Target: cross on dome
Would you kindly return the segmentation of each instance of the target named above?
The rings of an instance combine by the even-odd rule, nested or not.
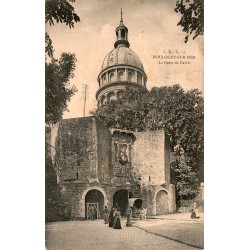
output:
[[[122,7],[121,10],[121,18],[120,23],[123,23],[123,18],[122,13],[123,15],[122,11]]]

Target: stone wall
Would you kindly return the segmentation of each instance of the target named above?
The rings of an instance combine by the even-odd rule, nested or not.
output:
[[[97,146],[98,166],[98,176],[100,181],[109,182],[110,178],[111,168],[110,161],[111,163],[111,140],[112,142],[110,130],[105,126],[104,126],[102,122],[96,120],[97,141]]]
[[[167,136],[165,132],[164,133],[164,152],[165,174],[165,183],[167,187],[170,185],[170,140],[168,136]]]
[[[80,218],[82,213],[83,205],[82,208],[80,203],[83,191],[83,190],[87,187],[82,184],[70,183],[66,183],[64,184],[63,184],[61,193],[63,198],[66,202],[67,206],[67,208],[65,212],[67,216],[69,219],[73,219]]]
[[[72,180],[81,179],[97,180],[98,176],[97,144],[97,133],[96,129],[95,120],[93,117],[88,117],[84,118],[65,119],[60,122],[58,131],[57,142],[57,157],[59,161],[60,175],[61,181],[68,181]]]
[[[175,185],[171,184],[170,183],[168,187],[169,195],[169,213],[175,213],[176,211],[176,196],[175,189]]]
[[[165,133],[161,129],[157,131],[137,132],[134,133],[136,137],[132,152],[132,165],[134,169],[140,173],[142,178],[142,182],[146,185],[150,184],[151,185],[160,185],[166,182],[165,178],[167,178],[168,184],[170,179],[170,174],[169,157],[166,153],[166,146]],[[167,165],[167,171],[165,170]]]
[[[150,215],[154,215],[155,213],[154,214],[155,207],[154,196],[156,188],[156,186],[143,186],[142,191],[143,208],[147,208],[147,214]]]

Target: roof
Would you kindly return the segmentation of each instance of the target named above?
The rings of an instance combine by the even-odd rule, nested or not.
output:
[[[101,69],[101,71],[109,67],[119,65],[126,65],[136,67],[141,69],[144,70],[143,65],[137,54],[134,51],[127,47],[122,45],[119,46],[108,53],[104,59]]]

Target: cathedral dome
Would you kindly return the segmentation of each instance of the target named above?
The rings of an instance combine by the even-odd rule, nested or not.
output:
[[[136,67],[142,70],[144,70],[143,65],[137,54],[134,51],[127,47],[122,45],[119,45],[119,46],[108,53],[104,59],[101,69],[101,71],[105,70],[107,68],[118,65],[124,65]]]
[[[128,28],[123,24],[122,13],[121,11],[121,20],[119,25],[115,31],[116,36],[116,40],[114,44],[114,49],[109,52],[105,57],[101,66],[101,69],[99,74],[97,80],[99,84],[99,88],[96,93],[96,98],[98,102],[99,107],[113,100],[121,98],[125,92],[126,88],[130,86],[134,88],[146,88],[147,76],[144,70],[143,65],[137,54],[132,50],[130,48],[130,44],[128,40]]]

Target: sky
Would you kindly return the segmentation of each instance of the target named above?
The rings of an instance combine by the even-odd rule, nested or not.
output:
[[[180,15],[174,11],[176,0],[156,0],[152,1],[148,0],[77,0],[72,4],[81,21],[75,24],[75,27],[71,29],[64,24],[55,24],[53,27],[46,24],[45,28],[52,40],[55,51],[54,55],[57,59],[62,52],[68,52],[75,53],[77,59],[75,77],[71,80],[71,84],[77,87],[78,91],[72,98],[68,106],[69,111],[64,113],[63,118],[83,117],[82,84],[88,84],[88,92],[86,104],[86,116],[88,116],[90,111],[95,109],[97,103],[95,98],[95,94],[98,88],[97,77],[100,71],[102,63],[106,54],[114,48],[115,36],[115,28],[119,25],[120,19],[120,10],[123,9],[123,21],[128,29],[128,39],[130,43],[130,48],[138,55],[142,62],[148,78],[147,83],[147,87],[149,90],[153,87],[168,86],[175,84],[179,84],[186,90],[192,89],[196,88],[203,92],[204,77],[203,62],[204,55],[203,50],[204,41],[202,36],[198,37],[194,40],[190,38],[188,43],[183,43],[186,33],[182,32],[182,28],[176,25],[180,19]],[[191,59],[180,60],[166,59],[155,59],[159,56],[170,56],[169,51],[173,53],[179,52],[176,56],[183,55],[190,56]],[[168,63],[173,61],[173,65]]]

